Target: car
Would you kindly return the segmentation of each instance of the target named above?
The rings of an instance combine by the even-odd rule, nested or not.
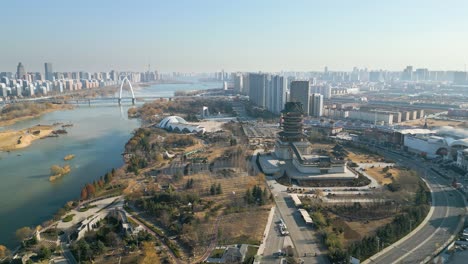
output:
[[[278,258],[285,255],[285,253],[280,250],[278,250],[278,251],[273,253],[274,258],[275,257],[279,257]]]

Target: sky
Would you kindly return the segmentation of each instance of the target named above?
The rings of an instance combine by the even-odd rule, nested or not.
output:
[[[112,69],[139,71],[150,69],[162,72],[193,72],[234,71],[322,71],[326,65],[331,70],[350,70],[354,67],[374,69],[401,70],[407,65],[434,70],[463,70],[468,60],[468,1],[462,0],[326,0],[238,0],[234,1],[226,0],[97,0],[64,1],[60,0],[1,0],[0,71],[15,71],[18,62],[22,62],[27,71],[44,71],[44,62],[53,62],[53,71],[108,71]]]

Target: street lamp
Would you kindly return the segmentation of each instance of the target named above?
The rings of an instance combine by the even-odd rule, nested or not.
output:
[[[380,250],[380,239],[377,235],[376,237],[377,241],[377,252],[381,251]]]

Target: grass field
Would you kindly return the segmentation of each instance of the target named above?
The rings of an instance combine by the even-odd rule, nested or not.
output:
[[[255,210],[250,210],[243,212],[230,214],[223,217],[219,225],[218,242],[223,245],[248,243],[249,244],[260,245],[270,209],[270,206],[265,206],[262,208],[255,208]]]
[[[257,184],[258,184],[264,188],[264,183],[253,176],[249,176],[245,172],[236,173],[232,176],[225,177],[221,175],[211,174],[197,174],[183,177],[183,179],[173,184],[178,189],[184,189],[188,179],[193,179],[194,183],[192,189],[188,189],[187,192],[193,192],[198,194],[206,199],[216,203],[229,202],[243,197],[247,188],[251,188]],[[222,190],[222,194],[214,195],[209,195],[211,184],[221,184]]]

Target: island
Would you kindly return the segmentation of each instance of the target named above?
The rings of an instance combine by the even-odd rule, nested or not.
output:
[[[49,181],[53,182],[54,181],[69,173],[70,173],[71,169],[70,165],[65,165],[62,167],[58,165],[52,165],[51,168],[51,174],[53,174],[49,177]]]
[[[73,154],[69,154],[70,155],[66,155],[64,158],[65,161],[71,160],[76,156]]]

